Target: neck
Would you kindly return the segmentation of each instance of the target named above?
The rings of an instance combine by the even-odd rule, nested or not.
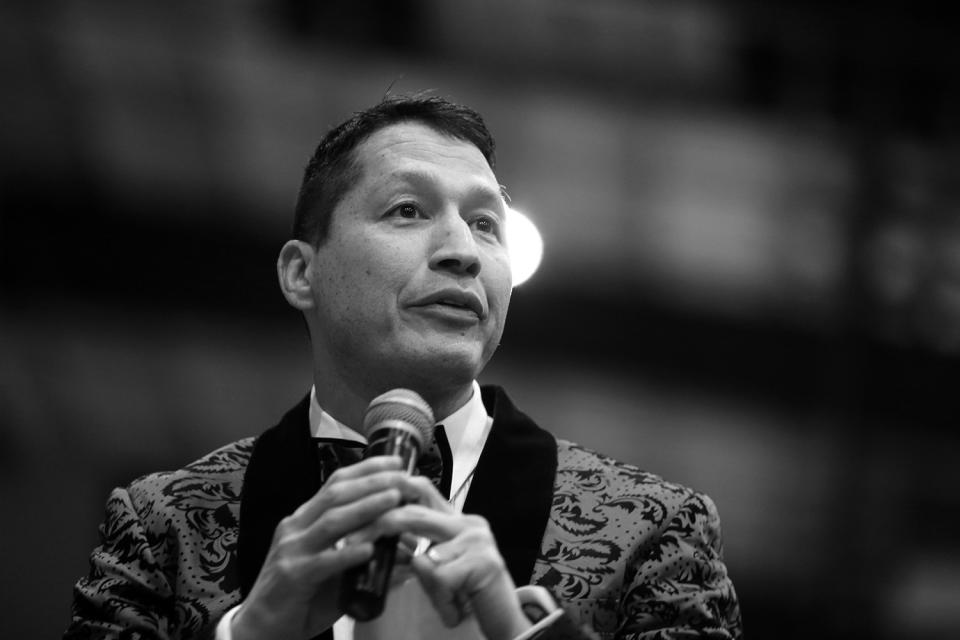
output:
[[[473,388],[472,382],[452,389],[435,390],[425,388],[421,385],[388,385],[382,388],[354,388],[336,381],[329,380],[315,372],[314,382],[318,404],[326,412],[339,422],[361,433],[364,413],[373,398],[393,388],[404,386],[420,394],[433,410],[435,419],[439,421],[461,408],[470,400]]]
[[[446,395],[434,398],[427,394],[421,394],[434,411],[434,416],[437,421],[441,421],[463,407],[472,397],[473,386],[472,383],[458,389],[456,393]]]

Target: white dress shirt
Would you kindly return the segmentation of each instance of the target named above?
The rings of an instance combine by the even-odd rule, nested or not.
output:
[[[466,499],[466,495],[475,469],[492,424],[492,418],[488,416],[482,402],[479,384],[473,381],[471,398],[459,409],[452,414],[438,421],[444,428],[451,450],[453,463],[452,467],[450,501],[457,512],[461,512]],[[337,438],[359,442],[366,444],[368,440],[362,434],[337,421],[318,405],[315,388],[311,390],[309,417],[312,437]]]

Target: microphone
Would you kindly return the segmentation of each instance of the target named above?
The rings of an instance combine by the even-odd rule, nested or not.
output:
[[[399,455],[407,472],[412,473],[416,468],[417,460],[424,447],[431,440],[434,421],[432,410],[419,394],[407,389],[397,388],[382,394],[371,401],[364,416],[363,431],[367,436],[369,443],[363,454],[364,459],[378,455]],[[374,555],[367,563],[348,569],[342,576],[340,589],[339,604],[342,611],[358,621],[369,621],[379,616],[383,611],[397,549],[398,536],[382,537],[374,542]]]

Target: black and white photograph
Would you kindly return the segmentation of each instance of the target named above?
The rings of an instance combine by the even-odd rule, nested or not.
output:
[[[939,3],[719,0],[252,0],[85,2],[42,0],[0,6],[0,381],[0,637],[78,640],[840,640],[956,640],[960,634],[960,24]]]

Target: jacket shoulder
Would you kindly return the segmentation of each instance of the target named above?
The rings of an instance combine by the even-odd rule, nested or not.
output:
[[[90,629],[120,631],[131,628],[150,629],[149,637],[168,637],[167,630],[178,629],[181,633],[175,637],[197,637],[240,599],[235,563],[238,516],[244,474],[254,443],[253,437],[224,446],[177,470],[144,475],[123,488],[114,489],[107,501],[105,519],[100,528],[101,543],[92,553],[90,575],[77,583],[74,592],[74,617],[67,637],[86,637]]]
[[[710,498],[692,489],[566,440],[558,440],[558,463],[551,516],[533,578],[535,582],[552,590],[575,620],[603,634],[616,635],[657,629],[678,631],[685,636],[691,629],[722,624],[722,619],[737,617],[736,600],[721,558],[718,514]],[[711,613],[710,606],[723,608],[723,614]]]
[[[166,505],[182,504],[186,501],[206,502],[211,503],[232,502],[239,499],[244,474],[252,452],[255,438],[251,437],[228,444],[209,453],[177,470],[151,473],[135,479],[127,488],[132,504],[142,517]]]
[[[124,490],[114,491],[108,504],[121,500],[128,503],[131,512],[138,520],[158,560],[167,565],[183,559],[184,545],[206,537],[215,537],[227,534],[234,536],[238,524],[243,479],[256,439],[251,437],[224,446],[174,471],[156,472],[137,478]]]
[[[557,479],[558,489],[562,484],[589,493],[599,491],[608,496],[625,495],[645,495],[659,498],[670,504],[683,502],[699,495],[693,490],[683,485],[666,481],[660,476],[642,469],[636,465],[625,463],[591,449],[566,440],[557,439],[558,457]]]
[[[643,550],[669,530],[676,528],[701,537],[710,545],[720,549],[720,528],[717,507],[709,496],[684,485],[668,481],[657,475],[568,441],[558,440],[558,466],[555,484],[554,523],[571,538],[578,539],[600,536],[616,538],[635,554]]]

